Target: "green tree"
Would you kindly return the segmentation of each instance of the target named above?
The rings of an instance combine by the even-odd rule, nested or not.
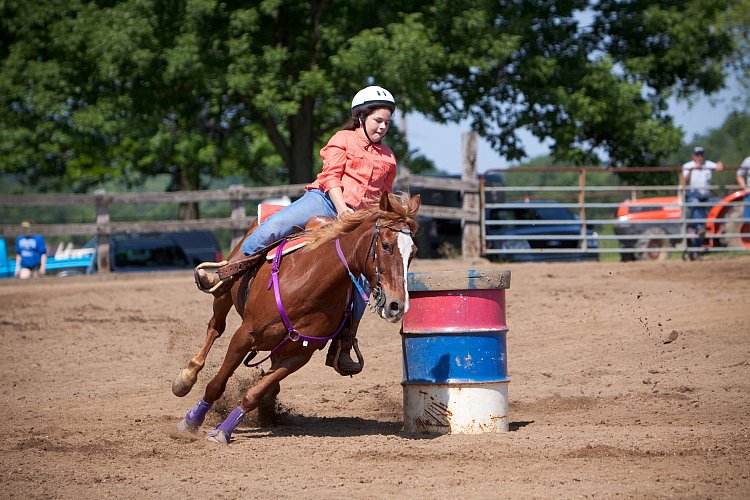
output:
[[[727,2],[708,0],[680,1],[603,1],[593,2],[571,0],[564,2],[482,2],[462,14],[462,5],[445,17],[442,31],[451,39],[464,28],[459,24],[470,18],[476,21],[465,32],[468,39],[457,45],[470,54],[473,47],[486,56],[462,65],[466,57],[451,59],[447,67],[438,72],[441,95],[435,115],[448,119],[470,119],[473,127],[489,140],[498,151],[511,159],[521,159],[525,153],[516,135],[519,129],[526,128],[538,138],[549,140],[555,160],[576,164],[599,163],[603,157],[616,166],[649,166],[679,145],[680,135],[667,112],[666,100],[673,94],[686,95],[699,91],[710,93],[722,88],[725,68],[720,64],[733,48],[727,33],[712,28]],[[469,12],[478,10],[488,15],[469,16]]]
[[[735,43],[735,49],[730,58],[731,67],[735,70],[744,91],[742,98],[746,108],[750,106],[750,0],[735,0],[729,3],[729,7],[719,18],[718,22],[720,29],[729,32],[733,38]]]
[[[128,185],[139,184],[149,177],[165,173],[171,177],[170,190],[201,189],[206,179],[252,166],[255,180],[277,180],[281,164],[269,158],[270,144],[260,139],[248,146],[243,137],[258,135],[258,127],[236,112],[238,105],[227,98],[226,69],[229,60],[219,48],[227,36],[226,12],[210,2],[133,1],[117,2],[49,2],[8,2],[3,5],[10,41],[4,60],[0,92],[3,96],[1,150],[8,155],[3,167],[23,174],[29,181],[52,187],[67,186],[80,191],[114,178]],[[184,205],[180,211],[184,218],[197,217],[196,205]]]
[[[285,178],[294,184],[311,180],[319,162],[315,153],[346,115],[351,96],[364,85],[377,82],[396,94],[400,110],[422,112],[440,123],[466,120],[501,153],[514,160],[525,154],[516,132],[523,127],[550,143],[556,160],[574,164],[597,163],[605,156],[615,165],[651,165],[679,144],[680,134],[666,111],[668,96],[717,91],[723,84],[725,58],[733,51],[733,37],[716,21],[727,8],[728,0],[638,1],[447,0],[384,2],[369,0],[265,0],[254,3],[208,0],[48,0],[5,0],[0,3],[0,149],[3,171],[83,189],[100,180],[114,178],[136,183],[156,173],[170,173],[174,189],[198,189],[206,179],[245,169],[249,178],[264,181]],[[395,132],[389,138],[416,169],[425,163]]]

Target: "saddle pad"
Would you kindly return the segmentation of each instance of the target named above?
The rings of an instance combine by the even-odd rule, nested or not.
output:
[[[258,204],[258,223],[260,224],[270,217],[270,216],[284,208],[285,208],[285,205],[265,204]]]
[[[299,237],[289,242],[285,245],[283,249],[282,256],[286,255],[305,246],[309,243],[309,240],[303,237]],[[267,260],[271,261],[275,258],[278,247],[272,251],[268,252],[266,256]]]

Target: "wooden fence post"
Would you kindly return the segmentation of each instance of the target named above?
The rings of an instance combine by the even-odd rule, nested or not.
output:
[[[230,203],[231,213],[230,217],[233,221],[244,220],[246,216],[245,200],[242,196],[242,185],[232,184],[228,189],[230,196]],[[247,229],[248,228],[242,229],[233,228],[231,232],[231,241],[230,252],[240,243]]]
[[[476,164],[477,150],[477,133],[474,131],[462,134],[462,180],[476,180],[477,176]],[[480,253],[481,240],[480,235],[480,224],[478,220],[471,220],[462,219],[462,256],[465,258],[474,258],[479,257]],[[463,211],[470,211],[474,213],[478,213],[480,209],[479,196],[479,192],[467,191],[463,191]]]
[[[110,238],[108,224],[109,226],[110,218],[108,211],[108,198],[105,190],[100,189],[95,191],[96,199],[95,205],[96,209],[97,243],[97,271],[100,273],[107,273],[111,271],[111,264],[109,256],[110,250]]]

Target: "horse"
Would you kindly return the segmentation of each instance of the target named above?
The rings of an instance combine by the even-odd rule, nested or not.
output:
[[[197,433],[209,409],[224,393],[228,380],[248,355],[260,351],[270,351],[271,366],[254,386],[248,389],[239,406],[219,426],[208,432],[208,440],[228,445],[233,431],[247,412],[257,408],[263,400],[272,400],[280,391],[280,381],[306,364],[315,352],[340,332],[351,310],[354,293],[361,293],[366,302],[368,298],[357,284],[356,275],[363,275],[371,287],[375,311],[382,319],[396,324],[409,308],[407,280],[408,267],[417,249],[412,238],[418,227],[417,215],[420,205],[419,195],[410,198],[384,193],[377,203],[349,214],[342,214],[337,220],[306,234],[307,246],[281,257],[285,241],[277,248],[273,262],[265,259],[255,270],[236,280],[228,291],[213,299],[213,317],[209,320],[205,343],[173,382],[173,394],[183,396],[190,392],[213,344],[223,333],[229,311],[234,307],[242,319],[231,340],[220,369],[207,385],[202,400],[187,413],[178,426],[181,431]],[[239,243],[230,257],[241,247]]]

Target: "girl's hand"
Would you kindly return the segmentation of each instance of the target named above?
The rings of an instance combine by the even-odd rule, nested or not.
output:
[[[339,210],[338,213],[338,218],[345,214],[350,214],[354,213],[354,210],[351,208],[347,206],[342,210]]]

